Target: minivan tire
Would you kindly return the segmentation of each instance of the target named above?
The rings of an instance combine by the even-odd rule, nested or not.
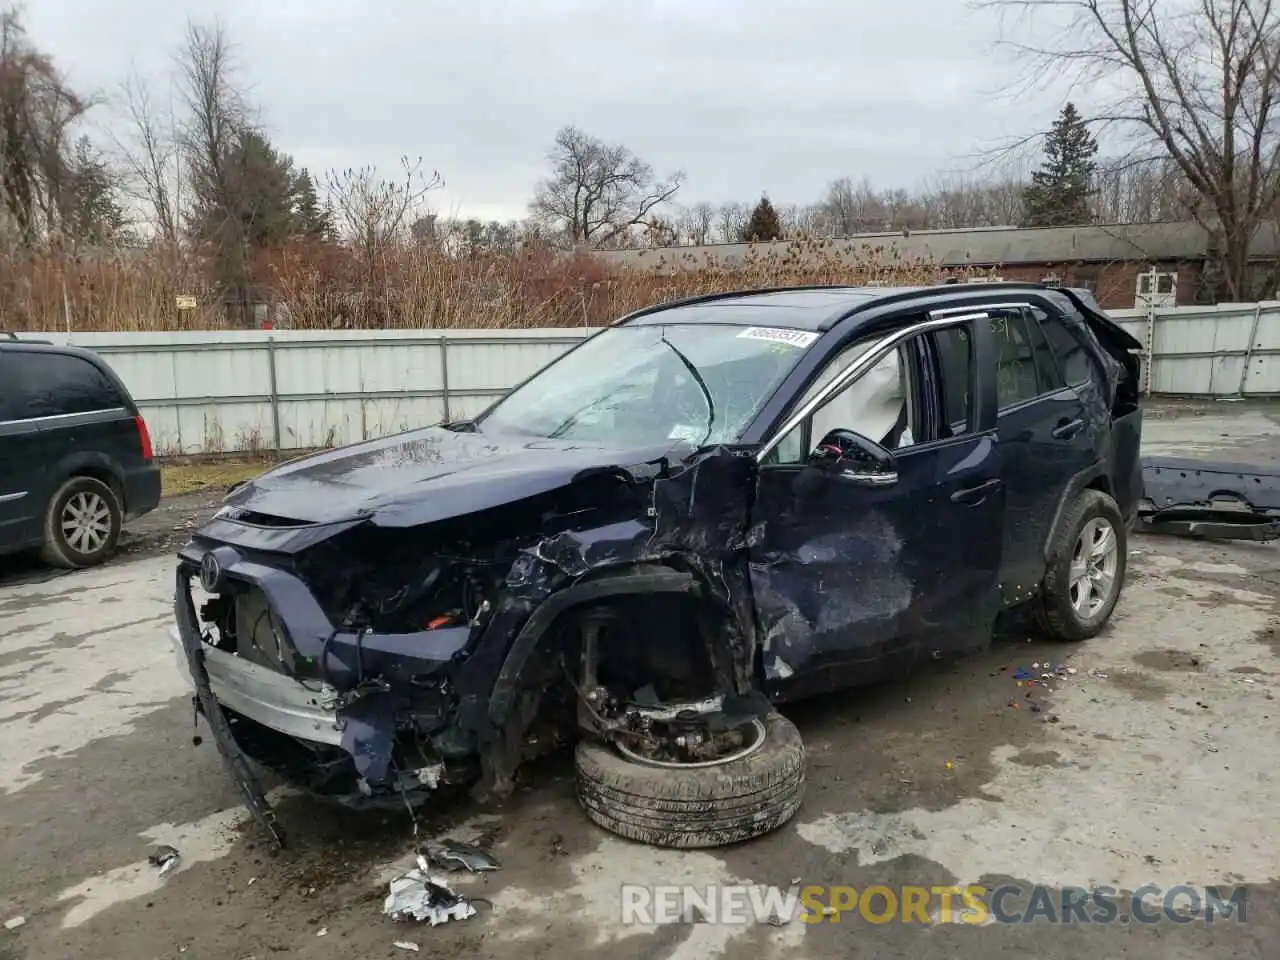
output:
[[[89,476],[75,476],[66,481],[49,501],[45,516],[41,556],[44,561],[55,566],[72,569],[85,568],[101,563],[114,552],[122,528],[123,512],[119,497],[109,485]],[[76,527],[82,517],[84,526]]]
[[[610,745],[588,740],[579,741],[576,756],[578,798],[589,820],[622,837],[660,847],[689,849],[721,846],[757,837],[780,827],[797,814],[805,789],[805,751],[797,728],[776,711],[764,718],[765,736],[759,748],[745,756],[712,766],[686,767],[651,766],[629,760]]]
[[[1077,642],[1095,637],[1110,619],[1123,588],[1127,569],[1127,526],[1115,500],[1102,491],[1087,489],[1080,492],[1063,517],[1050,552],[1050,560],[1037,610],[1039,624],[1050,639]],[[1094,549],[1085,549],[1087,540]],[[1109,538],[1110,548],[1103,545]]]

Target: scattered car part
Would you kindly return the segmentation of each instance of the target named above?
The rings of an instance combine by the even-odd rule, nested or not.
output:
[[[3,925],[6,930],[11,931],[18,929],[25,925],[26,921],[25,917],[21,915],[17,915],[5,921]]]
[[[392,944],[396,948],[412,952],[420,952],[420,947],[416,942],[408,941],[396,941]]]
[[[1163,457],[1149,457],[1142,460],[1144,497],[1139,507],[1140,528],[1146,532],[1202,538],[1270,541],[1280,538],[1280,469],[1269,466]]]
[[[444,882],[431,877],[427,859],[420,854],[417,867],[391,880],[389,892],[384,902],[383,913],[397,921],[411,920],[430,923],[433,927],[451,920],[464,920],[476,915],[475,907],[465,898],[451,890]]]
[[[430,865],[449,871],[464,870],[471,872],[486,872],[499,870],[502,866],[490,853],[474,845],[446,839],[441,841],[429,841],[420,847],[420,854],[426,857]]]
[[[180,852],[175,848],[168,845],[160,845],[154,849],[148,857],[148,862],[153,866],[159,868],[159,875],[164,876],[176,869],[180,862]]]
[[[659,766],[625,759],[613,746],[585,739],[578,744],[576,756],[578,798],[591,821],[625,838],[665,847],[692,848],[719,846],[760,836],[784,824],[797,812],[803,798],[805,781],[805,753],[799,733],[790,721],[774,712],[763,723],[765,735],[757,749],[723,763],[663,764]]]

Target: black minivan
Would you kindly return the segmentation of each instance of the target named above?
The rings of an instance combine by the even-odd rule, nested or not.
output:
[[[123,382],[98,355],[88,350],[16,338],[13,334],[0,333],[0,555],[38,547],[46,562],[71,569],[102,563],[114,550],[124,521],[156,508],[162,484],[146,425]]]

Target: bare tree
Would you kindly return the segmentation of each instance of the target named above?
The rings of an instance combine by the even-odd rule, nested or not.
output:
[[[400,240],[416,224],[423,220],[425,198],[429,192],[444,185],[438,172],[424,174],[421,159],[414,162],[402,157],[402,175],[395,179],[383,177],[374,166],[328,172],[326,181],[339,233],[359,251],[366,260],[371,262],[382,250]]]
[[[716,212],[715,226],[718,240],[725,243],[738,242],[750,216],[751,210],[746,204],[738,203],[727,203],[720,206]]]
[[[71,165],[73,125],[92,107],[92,101],[76,94],[48,56],[41,53],[29,43],[17,6],[0,10],[0,192],[5,210],[14,223],[20,241],[29,246],[57,230],[66,211],[73,179]]]
[[[208,25],[188,23],[185,41],[176,59],[180,115],[177,130],[179,147],[192,200],[185,214],[186,225],[192,237],[211,253],[215,283],[222,289],[224,304],[243,326],[252,326],[251,265],[249,243],[238,188],[241,183],[232,163],[242,136],[249,128],[249,110],[237,82],[231,42],[223,23],[216,21]]]
[[[656,208],[673,198],[683,183],[683,173],[678,171],[665,178],[656,177],[652,167],[623,145],[606,143],[572,126],[566,126],[556,133],[554,146],[547,159],[552,163],[551,175],[537,184],[530,210],[534,217],[562,232],[571,242],[598,245],[615,243],[638,227],[652,227],[656,219]]]
[[[1048,47],[1016,44],[1040,66],[1039,76],[1067,77],[1075,82],[1089,82],[1095,90],[1118,89],[1121,93],[1094,118],[1128,138],[1130,162],[1169,158],[1192,187],[1199,202],[1190,213],[1209,233],[1211,264],[1218,272],[1215,284],[1228,299],[1244,300],[1274,290],[1278,272],[1273,269],[1260,281],[1249,265],[1249,248],[1264,220],[1273,216],[1280,196],[1280,149],[1276,103],[1280,88],[1280,18],[1274,0],[980,0],[979,6],[1033,13],[1069,11],[1073,16],[1060,41]]]
[[[700,202],[692,207],[682,210],[678,219],[678,234],[682,242],[698,246],[709,244],[712,240],[714,224],[715,211],[710,203]]]
[[[177,242],[180,222],[180,188],[175,137],[175,120],[171,113],[156,108],[147,84],[136,72],[132,72],[122,85],[122,94],[131,134],[127,141],[117,137],[116,144],[129,177],[132,195],[148,207],[158,236],[170,243]]]

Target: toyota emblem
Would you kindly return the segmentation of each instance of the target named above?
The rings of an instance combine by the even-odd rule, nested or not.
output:
[[[222,575],[222,569],[219,561],[214,553],[210,552],[205,554],[200,563],[199,574],[201,586],[206,592],[213,593],[218,592]]]

